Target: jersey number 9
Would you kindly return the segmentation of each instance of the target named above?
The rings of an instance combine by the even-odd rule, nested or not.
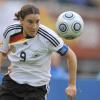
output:
[[[26,54],[23,50],[20,54],[20,56],[21,60],[19,60],[25,62],[26,60]]]

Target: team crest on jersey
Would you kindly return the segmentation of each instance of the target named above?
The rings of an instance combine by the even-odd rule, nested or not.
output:
[[[16,48],[12,45],[10,48],[10,51],[14,53],[16,52]]]

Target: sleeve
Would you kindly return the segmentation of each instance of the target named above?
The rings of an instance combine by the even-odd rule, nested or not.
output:
[[[56,36],[56,37],[53,36],[52,40],[48,42],[51,42],[49,44],[49,48],[53,51],[57,51],[61,48],[63,48],[61,47],[65,44],[64,43],[62,39],[59,39],[61,38]]]
[[[55,33],[53,32],[51,41],[48,42],[50,42],[49,47],[50,50],[58,53],[62,56],[66,54],[68,50],[68,45],[65,45],[61,37],[60,37]]]
[[[0,52],[7,53],[9,49],[9,36],[6,36],[5,38],[4,34],[0,40]]]
[[[67,53],[68,49],[68,46],[64,44],[62,48],[61,48],[56,52],[58,53],[62,56],[63,56]]]
[[[68,50],[68,46],[64,44],[64,42],[60,36],[52,30],[50,28],[43,26],[42,25],[39,29],[38,33],[39,31],[39,33],[43,38],[43,40],[42,38],[43,42],[49,50],[50,53],[55,52],[59,53],[62,57],[65,53],[66,55],[66,53]]]

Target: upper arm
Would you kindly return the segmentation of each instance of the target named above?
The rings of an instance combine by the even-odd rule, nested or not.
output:
[[[7,53],[9,49],[9,43],[10,35],[12,32],[12,30],[10,30],[9,26],[4,32],[1,39],[0,40],[1,45],[0,46],[0,52],[5,53]]]
[[[0,52],[0,57],[3,57],[1,58],[6,59],[7,57],[7,53],[4,53]]]
[[[1,67],[7,57],[7,54],[5,53],[0,52],[0,70],[1,68]]]
[[[76,59],[76,55],[73,50],[69,47],[67,52],[64,56],[68,59],[66,60],[70,59],[68,60],[74,59],[75,60]]]
[[[12,25],[11,25],[7,27],[3,34],[2,42],[2,46],[0,48],[0,52],[7,53],[9,49],[10,48],[9,43],[11,39],[12,34],[13,35],[17,35],[14,33],[18,33],[22,32],[22,27],[20,25],[16,24]]]
[[[7,53],[9,49],[9,37],[5,37],[7,38],[3,37],[1,41],[0,50],[0,52],[5,53]]]

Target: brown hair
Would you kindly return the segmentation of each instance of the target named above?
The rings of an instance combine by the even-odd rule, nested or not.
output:
[[[21,10],[16,13],[15,12],[15,17],[17,17],[13,20],[20,20],[20,18],[23,19],[28,15],[31,14],[40,14],[40,11],[35,5],[31,4],[28,4],[24,5],[21,9]]]

